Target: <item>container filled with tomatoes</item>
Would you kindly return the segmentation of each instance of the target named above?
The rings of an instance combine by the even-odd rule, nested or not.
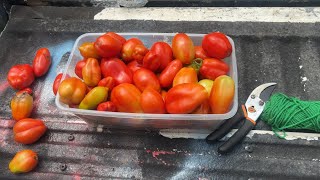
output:
[[[206,34],[166,33],[122,33],[109,32],[105,33],[90,33],[84,34],[77,39],[72,50],[64,72],[58,75],[53,85],[53,90],[56,95],[56,104],[61,110],[72,113],[80,117],[90,124],[95,125],[101,124],[116,127],[147,128],[154,128],[158,129],[169,128],[214,129],[225,120],[235,115],[238,105],[237,68],[234,43],[231,38],[220,32],[214,32]]]

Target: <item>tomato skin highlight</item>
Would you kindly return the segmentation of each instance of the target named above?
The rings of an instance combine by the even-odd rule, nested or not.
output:
[[[123,83],[113,88],[111,95],[111,103],[112,101],[115,105],[118,112],[140,113],[142,113],[143,112],[140,101],[141,97],[141,93],[139,89],[135,86],[132,84],[127,83]]]
[[[202,42],[202,47],[204,50],[210,57],[219,59],[223,59],[231,55],[232,51],[232,46],[226,35],[222,33],[218,32],[213,32],[204,36]]]
[[[34,151],[27,149],[28,150],[23,150],[18,152],[10,162],[9,164],[9,168],[11,172],[16,174],[29,172],[31,171],[37,166],[38,162],[38,156]]]
[[[142,92],[141,97],[141,106],[143,110],[144,114],[145,113],[163,114],[167,111],[165,111],[165,106],[164,101],[161,94],[157,91],[150,87],[148,87]]]
[[[172,49],[174,58],[181,60],[183,64],[190,64],[195,57],[195,50],[193,42],[189,36],[184,33],[178,33],[173,37],[172,44]]]
[[[208,99],[208,94],[206,90],[202,85],[195,83],[185,83],[183,84],[179,84],[171,88],[167,93],[165,101],[165,104],[167,112],[173,114],[184,114],[193,112],[193,111],[205,101]]]
[[[33,97],[29,94],[26,92],[22,92],[24,93],[19,93],[12,98],[10,105],[13,119],[17,120],[18,121],[22,119],[30,117],[32,112],[33,106]]]
[[[20,90],[29,87],[33,82],[35,78],[32,66],[31,66],[28,64],[18,64],[13,66],[12,66],[9,71],[7,76],[7,80],[11,86],[12,87],[17,90]]]
[[[214,114],[223,114],[228,112],[230,108],[233,101],[235,90],[235,84],[232,78],[228,76],[224,75],[222,75],[215,79],[215,80],[212,87],[211,93],[209,99],[210,106],[211,108],[211,112]]]
[[[14,140],[17,142],[24,144],[31,144],[35,142],[40,139],[41,136],[46,132],[47,128],[43,122],[43,121],[39,119],[26,118],[20,120],[15,124],[13,128],[14,136]]]
[[[182,62],[179,60],[172,60],[167,66],[161,73],[159,77],[159,80],[161,87],[166,88],[172,86],[173,81],[176,75],[180,70],[183,66]]]

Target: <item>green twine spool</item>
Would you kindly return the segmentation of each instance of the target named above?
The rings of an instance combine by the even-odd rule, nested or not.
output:
[[[280,138],[285,138],[286,136],[285,130],[293,129],[306,130],[311,130],[316,132],[320,132],[320,101],[303,101],[297,98],[293,97],[289,97],[281,93],[277,93],[272,95],[269,101],[266,103],[265,108],[261,116],[261,119],[268,124],[272,126],[273,132]],[[281,135],[277,132],[282,132],[283,134]]]

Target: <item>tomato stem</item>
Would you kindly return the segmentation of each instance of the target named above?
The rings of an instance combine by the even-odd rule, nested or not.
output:
[[[193,60],[189,66],[190,67],[194,68],[196,71],[198,73],[202,65],[203,61],[201,58],[197,58]]]

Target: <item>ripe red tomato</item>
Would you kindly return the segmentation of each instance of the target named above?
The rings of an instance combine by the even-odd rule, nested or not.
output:
[[[98,37],[94,43],[94,46],[97,51],[98,55],[104,58],[109,58],[118,57],[120,54],[122,47],[122,42],[118,40],[118,39],[108,35],[103,35],[99,37]]]
[[[128,40],[127,40],[123,46],[121,53],[122,60],[127,63],[132,61],[135,60],[139,63],[142,64],[142,62],[143,58],[148,51],[148,50],[144,45],[142,41],[137,38],[132,38]]]
[[[204,36],[202,42],[202,47],[207,54],[211,57],[219,59],[223,59],[229,56],[232,52],[232,48],[231,44],[228,39],[223,33],[218,32],[214,32]]]
[[[167,93],[165,101],[165,104],[167,112],[173,114],[183,114],[190,113],[192,112],[206,100],[208,99],[208,94],[206,90],[202,85],[195,83],[185,83],[183,84],[179,84],[171,88]]]
[[[22,119],[15,124],[13,128],[14,136],[14,140],[17,142],[24,144],[31,144],[35,142],[46,132],[47,128],[43,122],[42,120],[35,119],[29,118],[25,118],[27,119]]]
[[[175,35],[172,41],[172,44],[173,56],[177,59],[181,60],[183,64],[190,64],[191,62],[195,57],[195,51],[193,42],[188,35],[187,35],[183,33],[180,33]]]
[[[8,81],[11,86],[15,89],[20,90],[25,88],[31,85],[34,80],[34,74],[32,66],[31,66],[28,64],[20,64],[12,66],[8,73],[7,78]]]
[[[132,72],[133,73],[137,70],[141,68],[143,66],[136,61],[131,61],[131,62],[127,64],[127,66]]]
[[[115,80],[111,77],[109,76],[105,78],[104,78],[99,81],[98,86],[100,86],[107,87],[109,90],[110,91],[114,88],[115,84]]]
[[[84,82],[83,83],[80,79],[73,77],[65,79],[61,82],[61,83],[59,87],[58,92],[60,96],[60,101],[66,104],[71,105],[78,105],[84,98],[87,92],[87,87]]]
[[[24,173],[29,172],[35,168],[37,166],[38,162],[38,157],[36,153],[34,151],[30,150],[26,149],[28,150],[23,150],[18,152],[10,162],[9,167],[10,171],[13,173]]]
[[[171,86],[176,75],[180,70],[183,66],[182,62],[179,60],[172,60],[167,66],[161,73],[159,77],[159,81],[161,86],[162,87],[166,88]]]
[[[104,58],[101,60],[101,64],[100,64],[103,77],[108,77],[108,76],[112,77],[115,81],[115,84],[116,86],[122,83],[132,83],[132,73],[130,69],[128,68],[124,62],[117,58],[113,58],[109,59]]]
[[[137,87],[132,84],[126,83],[122,83],[114,88],[111,93],[111,102],[113,102],[115,104],[117,111],[122,112],[138,113],[142,113],[143,111],[140,103],[141,97],[141,93],[139,89]]]
[[[91,86],[92,87],[97,86],[99,82],[101,79],[101,72],[99,63],[97,59],[93,58],[88,58],[85,65],[82,69],[82,75],[84,82],[87,86]]]
[[[197,83],[198,81],[197,73],[195,69],[191,67],[184,67],[182,68],[181,68],[175,76],[173,80],[173,86],[175,86],[179,84],[188,83]]]
[[[98,111],[106,111],[115,112],[117,111],[116,107],[114,103],[110,101],[105,102],[101,103],[100,103],[97,108]]]
[[[86,63],[86,59],[85,59],[78,61],[76,64],[75,69],[75,73],[79,78],[83,79],[82,72],[82,70]]]
[[[143,110],[144,113],[165,114],[165,106],[164,101],[162,97],[159,92],[150,87],[148,87],[142,92],[141,97],[141,106]]]
[[[120,35],[116,33],[112,32],[108,32],[104,35],[108,35],[120,41],[122,45],[126,42],[126,39]]]
[[[30,88],[25,88],[21,90],[16,93],[16,95],[17,95],[21,94],[25,92],[30,95],[33,96],[33,90]]]
[[[218,76],[225,75],[229,72],[229,65],[222,60],[213,58],[209,58],[211,59],[204,59],[199,71],[202,77],[205,78],[213,80],[215,80]]]
[[[195,58],[199,58],[204,59],[210,58],[207,54],[203,49],[202,46],[195,46]]]
[[[233,101],[234,94],[235,90],[235,85],[233,80],[230,76],[222,75],[215,79],[215,80],[212,87],[211,94],[210,93],[209,101],[212,113],[217,114],[223,114],[228,112]]]
[[[153,51],[150,51],[144,56],[143,61],[143,65],[141,65],[145,68],[150,70],[154,72],[160,67],[160,56]]]
[[[42,76],[47,73],[51,64],[51,59],[49,50],[46,48],[40,48],[36,53],[36,55],[33,61],[33,65],[32,63],[34,74],[37,78],[38,77]]]
[[[158,79],[156,75],[151,71],[147,69],[143,68],[142,68],[138,70],[133,74],[133,81],[135,85],[140,91],[144,91],[147,87],[150,87],[154,89],[159,92],[160,92],[160,84]]]

